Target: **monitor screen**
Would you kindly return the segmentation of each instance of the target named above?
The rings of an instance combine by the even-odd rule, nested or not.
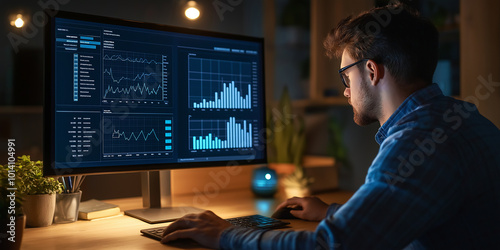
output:
[[[233,35],[65,12],[59,12],[51,18],[45,31],[45,83],[44,116],[44,160],[47,164],[43,171],[47,175],[68,175],[128,171],[186,168],[235,164],[266,163],[265,117],[263,39]]]

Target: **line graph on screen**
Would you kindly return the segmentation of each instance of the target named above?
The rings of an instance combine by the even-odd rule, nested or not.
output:
[[[103,85],[103,99],[115,99],[125,101],[133,100],[154,101],[166,101],[167,94],[168,72],[167,68],[168,64],[168,55],[138,52],[111,50],[113,51],[105,51],[103,58]]]

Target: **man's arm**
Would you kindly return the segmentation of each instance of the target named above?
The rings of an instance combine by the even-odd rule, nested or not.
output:
[[[426,155],[421,164],[412,166],[407,165],[413,161],[419,147],[414,143],[414,138],[425,138],[426,133],[417,129],[396,134],[393,138],[387,138],[381,147],[380,152],[370,168],[365,183],[348,202],[340,207],[331,206],[332,211],[338,210],[333,214],[329,214],[319,225],[315,232],[280,232],[272,231],[266,232],[229,229],[222,234],[221,246],[229,248],[240,246],[246,249],[312,249],[316,247],[323,249],[371,249],[375,248],[384,249],[399,249],[403,248],[432,227],[452,216],[461,201],[460,183],[461,177],[460,163],[455,159],[451,159],[449,155],[455,155],[454,146],[443,144],[437,145],[433,154]]]
[[[290,211],[290,213],[297,218],[312,221],[320,221],[324,219],[327,215],[332,214],[342,205],[334,203],[330,206],[322,201],[316,197],[305,197],[301,198],[297,197],[293,197],[285,201],[277,206],[276,210],[286,207],[291,207],[295,209]]]
[[[193,214],[187,215],[168,226],[163,234],[162,244],[178,239],[185,238],[190,238],[205,246],[212,248],[231,249],[251,249],[260,245],[261,242],[267,245],[259,247],[266,249],[302,249],[314,244],[314,232],[301,232],[299,233],[290,231],[286,232],[280,231],[256,230],[234,227],[210,211],[206,211],[199,214]],[[333,204],[329,206],[316,197],[308,197],[302,198],[294,197],[280,204],[277,209],[287,206],[292,205],[301,207],[294,216],[309,220],[313,220],[318,221],[324,219],[327,214],[332,214],[341,206],[338,204]]]
[[[227,228],[232,227],[230,223],[222,219],[210,211],[206,211],[199,214],[189,214],[177,220],[168,226],[163,233],[163,237],[160,243],[165,243],[179,239],[189,238],[194,240],[204,246],[215,249],[219,248],[219,240],[222,232]]]
[[[455,148],[450,145],[441,144],[437,145],[433,154],[426,156],[419,165],[407,165],[415,161],[414,157],[419,149],[414,142],[414,138],[425,138],[426,134],[414,129],[403,133],[395,133],[394,138],[387,138],[381,146],[380,151],[369,170],[366,181],[348,202],[341,207],[333,214],[329,214],[319,225],[315,232],[271,231],[253,230],[230,227],[223,228],[217,227],[210,233],[220,237],[220,247],[224,249],[311,249],[315,247],[326,248],[382,249],[393,248],[399,249],[403,248],[431,227],[453,215],[453,211],[457,209],[461,199],[460,188],[461,182],[460,163],[449,156],[458,153],[449,151]],[[184,236],[194,239],[201,243],[204,238],[209,236],[202,231],[195,229],[189,231]],[[191,229],[198,226],[193,223]]]
[[[323,239],[327,242],[354,249],[377,248],[385,249],[390,248],[401,249],[433,227],[453,216],[458,209],[463,197],[461,190],[462,167],[458,157],[450,157],[458,154],[451,139],[446,143],[436,145],[433,152],[428,154],[421,154],[421,148],[415,144],[415,138],[423,139],[429,135],[427,131],[416,129],[402,130],[398,132],[395,128],[391,137],[387,138],[381,146],[379,153],[373,162],[367,174],[366,181],[347,203],[342,206],[334,215],[326,218],[317,229],[317,239]]]

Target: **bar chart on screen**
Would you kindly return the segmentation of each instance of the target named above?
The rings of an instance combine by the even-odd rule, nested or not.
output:
[[[233,117],[229,117],[229,119],[222,120],[214,119],[206,119],[202,120],[192,119],[189,120],[189,134],[190,150],[230,149],[252,148],[253,144],[253,141],[257,135],[255,126],[252,126],[252,121],[242,120],[237,120]]]
[[[188,73],[189,95],[189,107],[195,109],[240,109],[249,110],[257,106],[258,98],[256,91],[257,71],[256,63],[252,62],[223,60],[197,57],[192,54],[188,55]]]

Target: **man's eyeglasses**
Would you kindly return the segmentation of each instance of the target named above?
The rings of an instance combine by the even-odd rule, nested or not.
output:
[[[342,82],[346,88],[350,88],[350,81],[348,77],[343,73],[345,71],[351,67],[356,65],[364,61],[368,60],[370,59],[362,59],[356,62],[351,64],[344,67],[339,70],[340,77],[342,81]]]

